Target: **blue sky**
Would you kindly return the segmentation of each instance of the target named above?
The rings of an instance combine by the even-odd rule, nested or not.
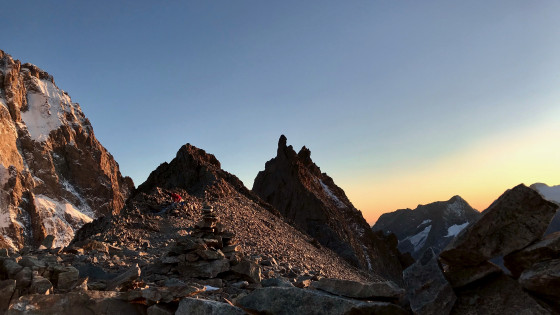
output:
[[[370,222],[383,212],[461,195],[480,208],[516,183],[538,181],[560,184],[559,148],[547,153],[547,160],[537,153],[547,145],[558,146],[554,140],[559,126],[560,40],[560,1],[168,1],[161,3],[146,1],[10,1],[3,4],[0,39],[0,48],[23,62],[32,62],[53,75],[58,86],[68,92],[91,120],[97,137],[119,162],[122,171],[139,185],[158,164],[172,159],[180,146],[188,142],[216,155],[224,169],[239,176],[250,189],[255,176],[274,155],[279,135],[284,133],[297,150],[306,144],[318,165],[336,180]],[[516,169],[500,169],[502,181],[490,184],[485,175],[502,166]],[[538,139],[519,147],[515,137],[534,133]],[[456,169],[472,169],[468,181]],[[472,155],[477,164],[455,160]],[[510,155],[502,156],[488,148],[502,148]],[[482,163],[474,154],[479,154],[494,162]],[[499,159],[520,160],[518,164],[501,163]],[[433,187],[418,194],[418,186]],[[444,173],[437,165],[450,165]],[[486,188],[486,194],[471,193]],[[538,171],[530,168],[539,163]]]

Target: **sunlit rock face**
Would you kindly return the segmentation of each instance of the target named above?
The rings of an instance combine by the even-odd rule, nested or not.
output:
[[[396,248],[396,239],[387,238],[381,233],[374,233],[363,217],[360,211],[355,208],[340,187],[310,159],[311,151],[304,146],[297,154],[291,146],[287,146],[287,138],[282,135],[279,140],[277,152],[277,156],[266,163],[265,169],[257,175],[252,190],[264,200],[272,205],[283,215],[286,220],[316,238],[318,242],[334,251],[351,263],[364,269],[369,270],[393,280],[402,281],[402,266],[399,260],[400,254]]]
[[[70,242],[76,229],[98,216],[119,211],[133,188],[132,179],[121,176],[117,163],[95,137],[90,123],[77,104],[72,102],[68,94],[57,87],[51,75],[31,64],[23,64],[0,50],[0,247],[19,248],[26,245],[37,245],[49,234],[55,236],[55,246],[61,246]]]
[[[459,196],[455,196],[447,201],[440,201],[424,205],[419,205],[415,210],[407,209],[401,209],[390,213],[386,213],[381,216],[372,228],[375,231],[382,231],[385,233],[394,233],[399,241],[398,249],[402,252],[408,252],[415,258],[419,258],[425,250],[431,247],[437,254],[461,231],[471,223],[476,221],[480,217],[480,213],[474,209],[463,199]]]

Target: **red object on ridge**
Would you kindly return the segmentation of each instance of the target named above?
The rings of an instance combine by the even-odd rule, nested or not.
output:
[[[182,197],[179,195],[175,193],[171,193],[171,196],[174,202],[178,202],[182,201]]]

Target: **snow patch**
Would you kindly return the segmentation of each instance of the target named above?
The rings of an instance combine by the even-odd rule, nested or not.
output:
[[[426,219],[428,220],[425,220],[418,225],[417,227],[419,227],[425,224],[430,223],[433,221],[430,219]]]
[[[42,142],[47,140],[51,131],[58,129],[62,125],[67,123],[67,117],[68,113],[72,117],[74,121],[79,121],[76,115],[76,111],[80,111],[76,104],[73,104],[69,96],[61,90],[57,88],[55,84],[47,80],[42,80],[32,77],[39,91],[28,92],[27,96],[28,106],[28,110],[20,114],[32,139],[39,142]]]
[[[456,224],[449,227],[448,230],[447,235],[443,237],[454,237],[458,234],[465,228],[469,225],[469,222],[466,222],[462,224]]]
[[[338,208],[346,208],[346,205],[331,191],[327,185],[322,182],[322,180],[319,180],[320,183],[322,187],[325,192],[335,203]]]
[[[82,195],[77,192],[74,186],[67,181],[65,180],[61,180],[61,183],[67,191],[74,195],[80,202],[81,204],[81,213],[85,214],[89,217],[93,218],[95,217],[95,213],[94,212],[89,206],[87,202],[83,197]]]
[[[70,243],[74,235],[74,231],[84,224],[92,221],[92,218],[78,210],[75,206],[65,201],[58,201],[43,195],[36,195],[34,202],[46,231],[46,233],[55,236],[55,246],[60,247],[65,246]]]
[[[372,271],[372,266],[370,258],[367,252],[367,250],[366,246],[362,244],[361,246],[362,246],[363,253],[366,260],[368,266],[368,270]]]
[[[463,215],[464,211],[464,204],[459,200],[455,200],[455,201],[447,206],[448,213],[449,212],[455,214],[458,216],[459,216]]]
[[[413,245],[414,249],[414,251],[417,251],[423,247],[431,230],[432,226],[433,225],[427,225],[423,230],[416,234],[412,236],[410,236],[406,238],[401,242],[403,242],[408,240]]]

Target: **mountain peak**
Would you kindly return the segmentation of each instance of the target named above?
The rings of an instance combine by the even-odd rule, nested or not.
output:
[[[18,248],[28,245],[37,245],[49,234],[55,236],[55,246],[63,246],[67,244],[81,225],[99,216],[119,212],[134,186],[132,180],[121,175],[118,165],[111,155],[95,138],[91,124],[77,103],[72,102],[68,94],[55,85],[53,77],[33,64],[21,62],[0,50],[0,153],[0,206],[0,217],[7,218],[0,226],[1,242],[0,246]]]
[[[401,265],[397,258],[399,255],[395,247],[390,247],[392,243],[383,239],[383,235],[373,233],[361,213],[350,202],[342,189],[335,184],[332,178],[321,172],[319,167],[311,160],[311,151],[304,145],[297,155],[291,146],[287,146],[286,138],[283,134],[280,138],[277,156],[266,163],[265,169],[258,174],[254,181],[253,192],[272,205],[288,220],[314,237],[322,244],[330,248],[351,263],[364,269],[382,274],[398,282],[402,273]],[[386,266],[392,266],[389,270]]]

